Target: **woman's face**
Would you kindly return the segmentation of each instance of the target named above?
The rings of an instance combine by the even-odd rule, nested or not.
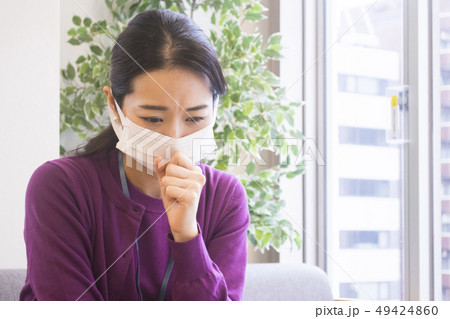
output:
[[[181,68],[172,68],[147,72],[151,77],[145,73],[138,76],[132,81],[133,93],[126,95],[123,102],[122,111],[126,117],[138,125],[174,138],[180,138],[193,133],[203,128],[213,120],[213,97],[208,85],[207,78],[204,79],[192,72]],[[115,113],[118,119],[121,118]],[[114,100],[110,105],[114,104]]]

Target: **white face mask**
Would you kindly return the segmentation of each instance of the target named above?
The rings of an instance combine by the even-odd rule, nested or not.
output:
[[[113,120],[114,114],[110,107],[108,107],[110,119],[114,130],[119,140],[116,147],[126,155],[126,165],[132,168],[132,159],[136,160],[137,170],[142,171],[144,166],[147,167],[147,173],[153,176],[154,166],[154,161],[157,156],[162,157],[161,165],[169,161],[172,155],[175,151],[179,151],[185,154],[193,163],[201,160],[202,156],[201,151],[205,152],[206,150],[210,152],[216,149],[217,146],[215,142],[213,128],[216,119],[217,107],[214,107],[213,119],[207,126],[189,135],[177,139],[170,137],[140,126],[131,121],[128,117],[125,117],[114,98],[116,108],[120,116],[121,124]]]

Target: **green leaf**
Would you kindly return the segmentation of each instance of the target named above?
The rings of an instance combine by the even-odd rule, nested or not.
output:
[[[262,13],[253,12],[249,11],[251,12],[246,12],[245,17],[246,20],[251,21],[259,21],[264,18],[264,15],[260,14]]]
[[[93,53],[100,56],[103,54],[103,51],[99,46],[95,45],[91,45],[90,48]]]
[[[264,234],[264,232],[262,230],[258,229],[256,229],[255,232],[255,238],[259,241],[261,240]]]
[[[282,34],[280,33],[273,33],[268,39],[267,41],[269,44],[278,45],[280,44],[282,38]]]
[[[67,95],[71,95],[74,91],[75,88],[73,87],[67,87],[65,88],[66,94]]]
[[[265,169],[267,170],[264,170],[258,173],[258,176],[263,179],[264,179],[268,178],[271,174],[271,170],[269,169]]]
[[[248,35],[246,36],[244,36],[242,40],[242,46],[245,51],[249,50],[250,44],[254,38],[252,37],[254,36]]]
[[[101,73],[101,67],[100,65],[96,65],[93,70],[92,75],[94,78],[100,71]]]
[[[89,117],[90,109],[90,103],[85,103],[83,106],[84,117],[87,118]]]
[[[111,47],[107,47],[107,48],[104,53],[105,58],[108,60],[110,59],[111,55]]]
[[[256,78],[252,78],[250,81],[250,86],[254,89],[258,89],[262,91],[265,91],[265,88],[261,80],[262,79]]]
[[[236,136],[241,139],[244,139],[245,137],[245,135],[242,129],[236,129],[235,132]]]
[[[89,42],[93,41],[93,39],[90,35],[86,34],[82,34],[78,36],[79,41],[84,42]]]
[[[229,125],[227,124],[224,128],[224,141],[226,142],[228,138],[229,134],[231,131],[231,129]]]
[[[212,41],[212,42],[216,42],[217,40],[217,36],[215,31],[213,30],[211,30],[210,33],[210,37]]]
[[[277,111],[275,115],[276,120],[276,124],[279,125],[281,125],[282,121],[283,123],[284,118],[284,114],[281,112]]]
[[[275,59],[279,59],[283,57],[278,51],[270,49],[266,49],[263,51],[263,55],[266,57],[272,58]]]
[[[265,233],[261,241],[261,245],[264,247],[269,242],[272,237],[272,233],[268,232],[269,233]]]
[[[106,32],[103,30],[106,29],[106,23],[103,19],[103,21],[100,21],[91,25],[91,33],[102,33]]]
[[[252,101],[248,101],[250,102],[245,103],[243,107],[242,106],[243,114],[247,116],[252,112],[254,106],[254,102]]]
[[[263,127],[260,133],[261,136],[265,136],[268,132],[270,128],[270,125],[266,122]]]
[[[86,60],[84,56],[79,56],[77,60],[76,59],[76,64],[79,64],[85,61]]]
[[[290,130],[289,132],[292,137],[297,137],[295,138],[303,139],[304,137],[304,136],[300,131],[296,130]]]
[[[268,49],[276,51],[279,53],[284,48],[279,44],[273,44],[269,46]]]
[[[267,95],[271,95],[273,94],[273,90],[271,86],[266,82],[261,83],[263,84],[264,93]]]
[[[295,231],[296,235],[295,233],[294,241],[296,244],[298,249],[302,248],[301,247],[301,243],[302,243],[300,236],[301,235],[297,232],[299,231]]]
[[[231,101],[230,96],[228,93],[223,100],[222,103],[222,107],[226,109],[229,109],[231,105]]]
[[[291,179],[300,174],[303,173],[304,169],[304,167],[303,167],[301,168],[300,168],[293,172],[288,172],[286,175],[287,178]]]
[[[278,239],[275,237],[272,242],[272,244],[275,250],[278,251],[279,251],[279,250],[281,246],[281,245]]]
[[[252,6],[251,11],[256,13],[260,13],[267,10],[267,8],[266,8],[259,3],[256,3]]]
[[[89,27],[91,25],[92,21],[90,18],[86,17],[83,21],[83,24],[87,27]]]
[[[262,231],[264,232],[262,233],[270,233],[272,232],[272,228],[268,226],[261,226],[258,228]]]
[[[291,126],[294,126],[294,119],[292,115],[293,114],[287,113],[285,113],[286,118],[288,122]]]
[[[134,14],[138,8],[138,7],[140,3],[140,1],[137,2],[131,5],[129,9],[129,13],[128,16],[130,17],[134,16]]]
[[[291,231],[293,230],[293,226],[292,225],[288,220],[284,219],[283,219],[279,221],[279,225]]]
[[[241,29],[237,24],[233,29],[233,33],[236,38],[239,38],[241,35]]]
[[[226,11],[224,11],[223,13],[222,11],[221,17],[219,21],[219,25],[222,26],[224,22],[227,17]]]
[[[69,100],[68,99],[64,94],[60,93],[60,102],[63,104],[69,104]]]
[[[216,169],[224,171],[228,168],[228,165],[224,162],[218,162],[215,166]]]
[[[226,37],[230,42],[231,40],[233,37],[233,36],[232,32],[228,29],[223,29],[223,32]]]
[[[72,28],[66,33],[70,36],[73,37],[77,35],[77,33],[75,29],[73,28]]]
[[[80,74],[84,74],[88,69],[89,68],[89,64],[88,62],[84,62],[81,66],[79,70]]]
[[[79,16],[75,15],[74,17],[73,15],[72,21],[75,25],[80,26],[81,24],[81,18]]]
[[[68,63],[67,68],[67,77],[69,80],[73,80],[75,77],[75,70],[71,63]]]
[[[80,41],[75,38],[72,38],[68,40],[68,44],[69,43],[73,45],[80,45],[81,43]]]
[[[237,103],[239,102],[240,96],[240,92],[234,92],[236,93],[232,93],[230,97],[232,101],[232,102]]]
[[[255,164],[252,162],[251,162],[246,166],[245,170],[248,175],[250,175],[254,172],[255,168]]]

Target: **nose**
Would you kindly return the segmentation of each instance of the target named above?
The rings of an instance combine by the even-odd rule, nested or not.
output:
[[[170,138],[175,138],[177,139],[183,136],[182,133],[182,128],[178,121],[175,121],[171,123],[167,129],[165,136],[166,135],[172,137]]]

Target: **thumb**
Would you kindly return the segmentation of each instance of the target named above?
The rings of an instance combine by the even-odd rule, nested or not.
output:
[[[156,172],[158,179],[159,184],[161,191],[161,195],[164,201],[166,195],[165,193],[165,189],[166,188],[162,187],[162,179],[165,175],[165,169],[167,165],[167,163],[163,163],[164,161],[162,157],[157,156],[154,162],[154,168]]]
[[[154,167],[157,174],[158,180],[161,182],[162,177],[165,176],[165,169],[167,165],[168,164],[163,162],[166,162],[159,156],[157,156],[154,163]]]

